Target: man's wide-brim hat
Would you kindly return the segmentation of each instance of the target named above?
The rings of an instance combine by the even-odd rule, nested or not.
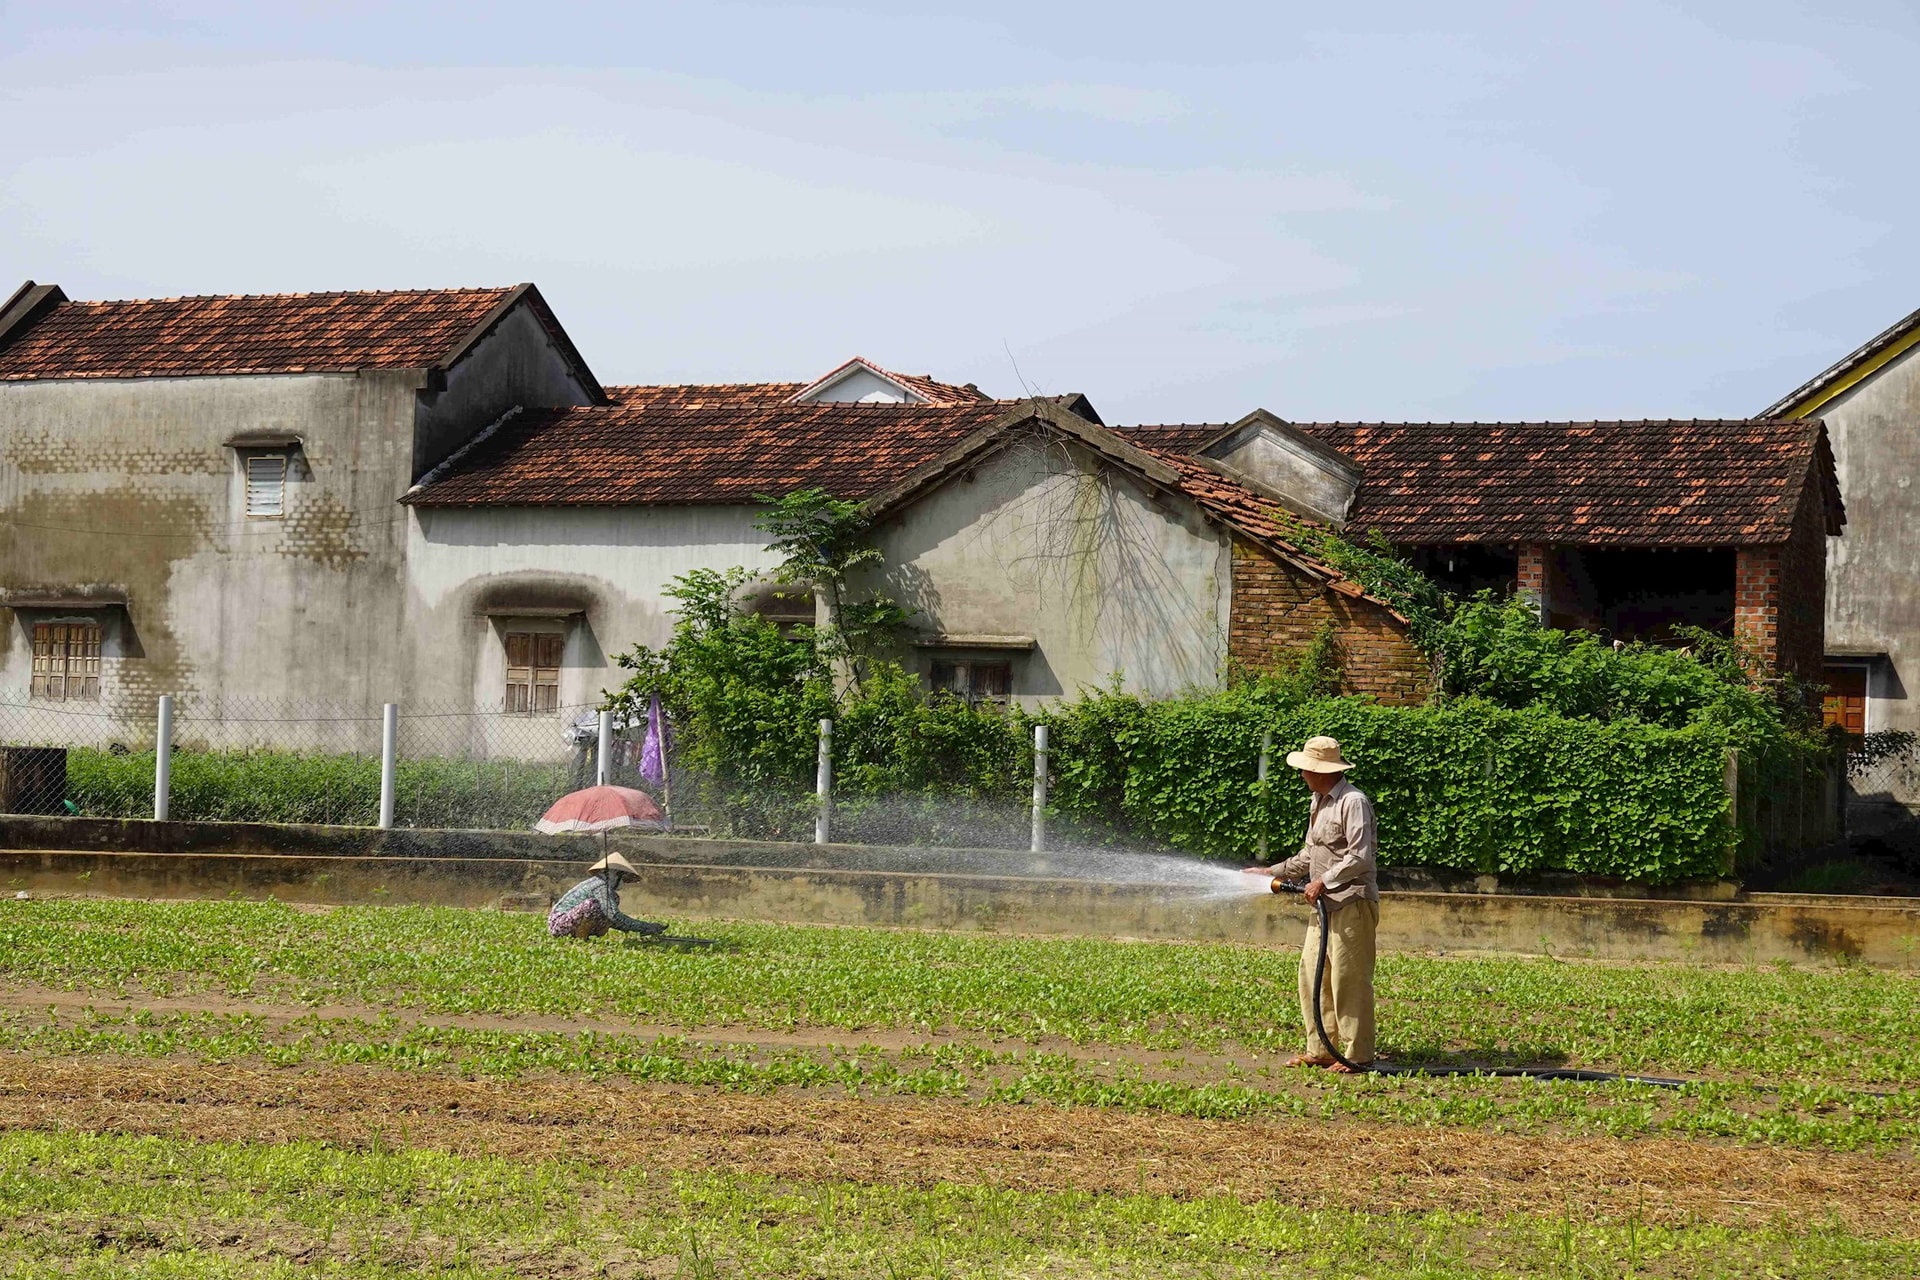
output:
[[[616,871],[631,877],[637,878],[637,871],[622,854],[616,852],[608,854],[589,868],[590,872]]]
[[[1318,736],[1309,739],[1299,751],[1289,753],[1286,758],[1287,765],[1296,769],[1318,772],[1336,773],[1345,771],[1351,767],[1350,763],[1344,760],[1339,742],[1332,737]]]

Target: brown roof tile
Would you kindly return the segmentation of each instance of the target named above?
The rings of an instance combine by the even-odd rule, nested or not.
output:
[[[949,406],[835,403],[792,405],[743,394],[713,394],[715,387],[652,388],[615,387],[611,405],[536,411],[516,416],[454,458],[440,476],[431,476],[406,499],[417,506],[667,504],[751,503],[756,497],[817,485],[843,498],[863,498],[896,482],[1008,412],[1011,402],[984,400]]]
[[[1292,423],[1351,458],[1365,469],[1348,524],[1405,545],[1545,543],[1628,546],[1726,546],[1785,541],[1806,484],[1811,480],[1826,492],[1834,532],[1844,518],[1824,428],[1817,420],[1644,420],[1558,423]],[[1212,428],[1186,426],[1130,429],[1123,434],[1159,435],[1175,447],[1196,445]]]
[[[442,360],[515,290],[495,288],[196,297],[98,302],[58,301],[0,345],[0,381],[328,372],[370,368],[428,368]]]

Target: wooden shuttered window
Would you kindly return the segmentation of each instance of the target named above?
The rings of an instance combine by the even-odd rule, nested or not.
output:
[[[565,641],[565,634],[538,632],[510,632],[505,635],[506,659],[506,695],[505,708],[509,713],[524,714],[551,713],[559,707],[558,686],[561,657]]]
[[[36,623],[32,629],[33,648],[30,697],[52,700],[99,699],[100,693],[101,627],[93,622]]]
[[[1860,666],[1827,666],[1822,675],[1827,688],[1823,704],[1823,720],[1826,725],[1839,727],[1853,737],[1864,736],[1866,729],[1867,669]]]

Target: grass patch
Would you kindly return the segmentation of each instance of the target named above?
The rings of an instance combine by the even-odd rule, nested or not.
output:
[[[893,1029],[1176,1050],[1269,1051],[1298,1043],[1294,955],[1229,945],[1133,943],[736,924],[700,926],[727,947],[686,953],[607,939],[585,945],[551,941],[536,917],[442,908],[402,907],[306,912],[271,903],[49,900],[0,904],[0,976],[74,991],[163,994],[206,991],[297,1005],[338,1001],[440,1014],[536,1014],[699,1027]],[[1464,1056],[1476,1061],[1554,1063],[1850,1089],[1902,1087],[1920,1076],[1920,977],[1875,969],[1706,968],[1674,964],[1634,967],[1539,959],[1459,959],[1385,955],[1378,970],[1382,1048],[1404,1062]]]
[[[561,1159],[530,1164],[413,1150],[346,1150],[313,1143],[197,1143],[182,1139],[17,1132],[0,1135],[0,1275],[248,1276],[324,1274],[355,1279],[392,1276],[639,1275],[710,1277],[1214,1276],[1419,1277],[1655,1274],[1680,1277],[1788,1275],[1909,1276],[1920,1268],[1920,1245],[1824,1230],[1665,1225],[1626,1219],[1516,1215],[1495,1219],[1445,1212],[1371,1214],[1231,1199],[1018,1191],[946,1184],[918,1188],[607,1170]]]

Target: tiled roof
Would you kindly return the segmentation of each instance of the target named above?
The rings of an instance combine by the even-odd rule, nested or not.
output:
[[[535,411],[517,415],[452,459],[441,476],[431,477],[405,499],[418,506],[513,505],[714,504],[754,502],[756,496],[819,486],[840,497],[862,498],[888,487],[1007,413],[1013,402],[982,400],[947,406],[839,403],[791,405],[743,395],[707,397],[710,388],[615,388],[610,405]],[[649,396],[655,390],[697,394]]]
[[[950,384],[935,379],[930,375],[907,375],[883,369],[889,376],[925,398],[932,404],[960,404],[987,400],[991,398],[971,384],[961,385]]]
[[[1836,533],[1844,517],[1825,429],[1817,420],[1651,420],[1647,421],[1477,424],[1297,423],[1292,425],[1350,456],[1365,469],[1348,523],[1405,545],[1543,543],[1627,546],[1726,546],[1785,542],[1807,483],[1819,484],[1827,497],[1830,529]]]
[[[370,368],[429,368],[438,363],[515,291],[507,288],[195,297],[101,302],[57,301],[0,343],[0,381],[328,372]]]
[[[1222,424],[1161,424],[1119,428],[1123,438],[1156,452],[1168,450],[1183,454],[1192,452],[1205,442],[1226,429]]]
[[[677,384],[650,385],[644,384],[609,386],[605,389],[611,403],[625,406],[659,408],[699,408],[755,406],[762,407],[778,406],[807,384],[796,382],[768,382],[762,383]]]

